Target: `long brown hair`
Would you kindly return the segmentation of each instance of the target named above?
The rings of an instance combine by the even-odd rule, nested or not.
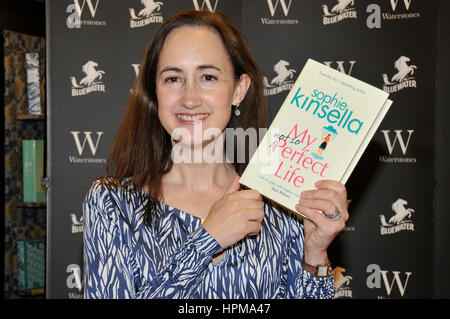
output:
[[[166,132],[159,120],[156,92],[156,73],[158,66],[160,52],[169,33],[175,29],[184,26],[199,26],[211,28],[219,34],[227,51],[233,66],[236,78],[245,73],[249,75],[251,84],[244,99],[240,105],[241,115],[237,118],[232,116],[228,127],[247,129],[254,128],[259,132],[259,128],[266,128],[267,124],[262,77],[242,33],[225,15],[208,11],[186,10],[170,17],[157,28],[147,45],[140,69],[120,126],[112,146],[107,163],[107,177],[103,178],[102,183],[119,185],[125,179],[131,177],[133,183],[140,189],[148,185],[150,197],[147,204],[144,222],[149,226],[159,201],[163,200],[162,188],[161,184],[163,175],[170,171],[173,164],[171,157],[172,144],[170,135]],[[241,163],[233,158],[233,164],[237,173],[241,175],[249,160],[248,147],[246,149],[245,162]]]

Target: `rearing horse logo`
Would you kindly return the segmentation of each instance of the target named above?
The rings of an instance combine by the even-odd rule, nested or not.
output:
[[[274,69],[274,70],[277,75],[271,80],[270,85],[266,77],[264,77],[264,82],[266,87],[270,87],[276,85],[280,85],[286,82],[287,80],[292,79],[296,70],[292,69],[288,69],[287,66],[289,66],[289,62],[288,62],[284,60],[280,60],[279,62],[275,64]]]
[[[100,80],[102,79],[102,75],[106,73],[102,70],[96,70],[96,66],[97,68],[99,64],[91,60],[89,61],[83,65],[82,70],[85,75],[85,77],[81,79],[79,85],[77,84],[76,79],[75,77],[70,77],[73,89],[74,88],[86,87],[96,83]]]
[[[348,298],[352,298],[352,291],[350,287],[350,282],[353,278],[352,277],[348,275],[343,275],[346,271],[346,269],[342,267],[338,266],[336,266],[332,273],[334,278],[335,283],[335,287],[336,293],[334,298],[341,298],[345,297]]]
[[[297,70],[292,69],[288,69],[289,64],[290,63],[284,60],[281,60],[274,65],[274,69],[276,76],[269,82],[266,76],[263,77],[264,84],[265,90],[265,95],[274,95],[286,90],[290,90],[292,88],[294,81],[294,76]]]
[[[277,74],[277,76],[272,79],[271,84],[279,85],[284,82],[288,79],[292,79],[296,71],[293,69],[287,69],[287,65],[288,67],[289,65],[288,61],[281,60],[274,66],[274,70]]]
[[[394,84],[395,82],[399,83],[408,79],[408,76],[410,76],[414,74],[414,70],[417,69],[417,65],[408,65],[408,62],[410,62],[410,58],[405,56],[400,56],[394,63],[394,67],[397,71],[397,73],[392,76],[391,81],[389,81],[387,74],[382,74],[383,80],[385,85]]]
[[[414,76],[413,75],[417,67],[416,65],[408,64],[410,62],[410,58],[405,56],[400,56],[394,63],[394,68],[398,71],[391,77],[390,81],[387,74],[385,73],[381,75],[383,80],[383,90],[389,93],[396,92],[404,88],[412,87],[417,89],[417,84]]]
[[[96,91],[105,92],[105,85],[102,80],[105,71],[101,70],[97,70],[98,63],[91,60],[87,61],[82,67],[82,71],[85,75],[78,84],[75,77],[71,75],[70,79],[72,88],[71,87],[72,96],[79,96],[91,93]]]
[[[143,18],[147,18],[155,14],[155,10],[159,12],[160,8],[163,4],[162,2],[156,2],[152,0],[140,0],[141,4],[145,7],[141,10],[140,10],[137,16],[133,8],[130,8],[129,10],[131,18],[137,20]]]
[[[415,211],[411,208],[407,208],[408,202],[402,198],[398,198],[392,205],[392,210],[395,214],[386,221],[385,215],[379,215],[381,223],[381,234],[386,235],[393,234],[398,232],[404,230],[414,231],[414,225],[411,219],[412,215]]]

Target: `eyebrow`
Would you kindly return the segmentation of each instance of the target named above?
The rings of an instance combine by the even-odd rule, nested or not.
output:
[[[177,73],[183,73],[182,69],[175,67],[167,66],[169,67],[166,67],[160,71],[160,74],[165,73],[163,72],[173,71]],[[209,64],[204,64],[206,65],[199,65],[197,68],[198,70],[213,69],[220,71],[222,71],[221,69],[213,65]]]

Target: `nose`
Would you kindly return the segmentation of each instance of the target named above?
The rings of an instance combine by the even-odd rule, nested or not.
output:
[[[184,87],[181,99],[181,104],[185,107],[191,109],[196,107],[200,105],[201,103],[201,99],[199,90],[201,90],[194,84],[196,83],[188,82]]]

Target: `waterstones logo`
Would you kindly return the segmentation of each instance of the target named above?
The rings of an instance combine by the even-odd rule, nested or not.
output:
[[[404,276],[401,271],[392,271],[392,277],[391,282],[389,282],[390,278],[389,271],[385,270],[381,270],[381,267],[377,264],[371,264],[366,267],[366,272],[370,274],[367,278],[366,284],[369,289],[380,288],[383,284],[386,291],[388,297],[391,295],[396,285],[402,297],[404,296],[410,276],[412,275],[412,272],[404,272]],[[386,296],[380,296],[378,298],[382,299]]]
[[[389,154],[389,156],[385,156],[383,155],[379,156],[379,161],[385,163],[416,163],[417,161],[416,157],[412,157],[406,156],[412,134],[413,134],[414,130],[406,130],[407,133],[403,133],[403,130],[394,130],[394,136],[392,141],[391,130],[381,130],[384,137]],[[391,156],[395,149],[400,149],[403,156]]]
[[[377,4],[371,4],[367,6],[366,12],[369,13],[366,21],[367,27],[371,29],[376,28],[381,28],[381,23],[382,19],[390,21],[403,20],[413,19],[420,18],[420,12],[409,12],[410,6],[413,0],[390,0],[390,3],[392,10],[391,12],[383,12],[382,14],[381,7]]]
[[[69,264],[66,269],[66,271],[69,275],[67,276],[66,283],[67,288],[71,290],[68,293],[70,299],[83,299],[82,287],[83,287],[82,277],[82,273],[79,265],[77,264]]]
[[[160,12],[159,12],[161,7],[163,3],[158,1],[156,2],[152,0],[141,0],[140,3],[145,7],[139,11],[137,15],[136,14],[134,8],[129,8],[130,18],[130,28],[136,28],[146,26],[150,24],[159,23],[163,23],[163,18]]]
[[[100,0],[96,0],[94,3],[94,0],[73,0],[73,4],[68,5],[66,8],[66,13],[70,13],[67,18],[66,22],[66,26],[70,29],[77,28],[81,28],[81,25],[106,26],[106,22],[104,20],[100,20],[96,19],[97,10],[99,5]],[[82,17],[88,17],[88,19],[82,19]]]
[[[353,67],[356,62],[357,61],[351,60],[353,61],[348,61],[347,71],[344,66],[345,62],[346,61],[336,61],[336,67],[332,66],[334,65],[332,61],[324,61],[323,64],[327,65],[327,66],[335,69],[341,72],[350,76],[353,69]]]
[[[297,71],[294,69],[290,69],[287,67],[291,64],[285,60],[281,60],[274,65],[274,70],[276,74],[270,82],[270,83],[265,75],[263,79],[264,83],[264,95],[269,96],[278,94],[284,91],[289,91],[293,87],[295,79],[294,76]]]
[[[400,56],[394,63],[394,68],[398,71],[389,79],[387,74],[382,74],[383,82],[383,89],[385,92],[392,93],[397,92],[405,88],[417,88],[417,84],[414,75],[413,77],[414,71],[417,67],[416,65],[408,64],[410,62],[410,58],[405,56]]]
[[[335,288],[336,292],[334,297],[335,299],[342,298],[352,298],[352,291],[350,286],[350,282],[352,279],[352,277],[348,275],[343,275],[346,271],[346,269],[342,267],[338,266],[336,266],[333,271],[332,273],[334,278],[335,284]]]
[[[354,4],[354,0],[338,0],[338,3],[331,8],[331,14],[326,3],[322,5],[323,15],[323,25],[327,25],[334,24],[343,20],[348,19],[357,19],[357,14],[356,9],[352,7]]]
[[[384,215],[379,215],[381,223],[380,230],[381,235],[390,235],[405,230],[414,231],[414,225],[412,219],[411,221],[412,213],[415,211],[411,208],[406,208],[407,201],[403,199],[399,198],[392,205],[392,210],[394,214],[387,223]]]
[[[196,11],[204,10],[206,8],[210,11],[215,13],[219,0],[215,0],[214,5],[213,4],[213,0],[193,0],[194,7]],[[200,6],[199,1],[202,1]]]
[[[93,164],[102,164],[106,163],[106,158],[101,158],[95,157],[99,144],[103,132],[96,132],[96,138],[94,143],[91,131],[83,131],[84,137],[82,143],[79,136],[80,132],[78,131],[71,131],[72,136],[79,156],[69,156],[69,160],[71,163],[78,164],[92,163]],[[85,153],[89,153],[89,150],[92,156],[90,157],[84,157]],[[88,147],[85,147],[87,143]],[[88,149],[88,151],[85,150]]]
[[[75,214],[70,214],[71,222],[71,230],[72,234],[81,233],[83,232],[83,216],[80,217],[80,219],[77,219],[77,215]]]
[[[90,60],[82,66],[82,71],[85,75],[78,84],[74,76],[70,77],[71,85],[71,96],[80,96],[88,94],[94,92],[105,92],[105,84],[101,81],[106,71],[96,69],[99,64],[91,60]]]
[[[299,19],[294,19],[288,18],[289,13],[293,0],[267,0],[267,6],[269,10],[271,17],[261,17],[261,24],[274,25],[283,25],[290,24],[290,25],[299,23]],[[282,17],[284,14],[284,18]]]
[[[384,20],[396,20],[411,19],[420,18],[420,13],[416,12],[409,12],[410,6],[411,6],[412,0],[390,0],[391,7],[392,9],[392,13],[388,12],[381,13]],[[403,5],[402,7],[401,3],[402,1]]]

